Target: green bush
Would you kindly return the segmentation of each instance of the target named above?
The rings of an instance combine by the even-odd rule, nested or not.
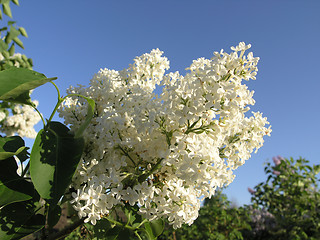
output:
[[[317,175],[320,170],[320,165],[316,165],[310,166],[307,160],[300,158],[298,160],[274,158],[275,166],[268,162],[265,171],[267,175],[267,181],[259,184],[254,188],[255,191],[252,196],[252,208],[261,212],[264,211],[268,213],[268,217],[272,219],[273,223],[263,226],[265,227],[258,226],[254,220],[256,216],[252,216],[253,222],[251,224],[261,229],[252,228],[254,235],[252,239],[320,239],[320,194],[318,185],[319,179]]]
[[[191,226],[183,225],[181,229],[174,230],[171,226],[167,225],[166,229],[159,239],[177,240],[194,239],[204,240],[209,239],[217,239],[222,240],[226,239],[230,240],[235,239],[244,239],[242,236],[242,231],[246,230],[248,231],[252,230],[249,224],[249,217],[246,213],[244,208],[231,207],[230,201],[228,201],[226,196],[221,191],[217,191],[217,193],[210,199],[205,199],[203,207],[199,210],[199,216],[195,222]]]
[[[241,208],[230,207],[230,203],[227,199],[225,195],[218,191],[215,196],[210,199],[205,199],[204,204],[199,213],[199,216],[192,226],[185,225],[180,229],[174,230],[171,226],[167,225],[165,230],[160,239],[178,240],[193,239],[242,239],[251,240],[314,239],[320,239],[320,203],[319,180],[318,175],[320,171],[320,165],[316,165],[310,166],[307,160],[300,158],[296,160],[277,157],[274,160],[275,166],[268,162],[264,170],[267,176],[267,180],[259,184],[249,191],[252,193],[251,204]]]

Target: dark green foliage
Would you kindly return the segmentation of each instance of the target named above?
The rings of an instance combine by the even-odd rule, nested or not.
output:
[[[293,158],[279,160],[276,166],[272,166],[270,162],[266,164],[265,171],[267,178],[266,182],[259,183],[255,188],[255,192],[252,197],[252,204],[241,208],[230,208],[230,202],[226,200],[225,196],[219,192],[211,199],[206,199],[204,205],[200,210],[198,219],[191,226],[183,225],[182,229],[173,230],[169,225],[159,239],[183,240],[188,239],[230,239],[263,240],[302,239],[320,239],[320,203],[319,180],[318,175],[320,171],[320,165],[309,166],[309,161],[301,158],[295,161]]]
[[[0,62],[0,71],[7,69],[13,66],[19,66],[19,67],[31,69],[33,65],[31,59],[29,59],[24,55],[15,55],[15,46],[17,45],[23,49],[24,47],[23,42],[18,38],[21,36],[28,37],[26,30],[22,27],[17,27],[15,21],[8,21],[6,26],[2,27],[0,30],[0,54],[4,57]],[[19,4],[18,0],[0,0],[0,4],[2,7],[2,11],[0,10],[0,21],[3,17],[2,12],[6,15],[12,19],[12,14],[10,6],[10,1],[16,5],[20,5]]]
[[[215,195],[210,199],[205,199],[204,205],[199,212],[199,216],[191,226],[183,225],[181,229],[174,230],[171,226],[167,225],[166,229],[162,235],[158,238],[164,240],[168,239],[172,240],[176,239],[177,240],[198,239],[200,240],[215,239],[219,239],[224,240],[231,239],[243,239],[241,231],[251,229],[250,225],[248,224],[249,218],[243,208],[231,207],[229,202],[224,194],[221,193],[221,191],[217,191]]]
[[[0,27],[0,71],[8,69],[14,66],[20,68],[26,68],[31,70],[33,65],[32,59],[28,58],[22,54],[16,54],[16,44],[23,49],[23,43],[19,38],[20,36],[27,37],[27,31],[22,27],[17,27],[15,21],[8,21],[6,26]],[[19,5],[18,0],[0,0],[0,4],[5,15],[6,15],[12,19],[12,15],[10,6],[10,2],[14,3],[15,5]],[[0,110],[8,116],[10,113],[15,114],[14,109],[17,103],[1,101],[2,99],[0,101]],[[16,102],[26,102],[31,103],[29,96],[29,92],[25,92],[18,97],[15,97]],[[3,16],[0,8],[0,19],[1,21]],[[0,123],[0,133],[1,131],[2,123],[3,119]],[[3,86],[0,87],[2,90]],[[0,83],[3,81],[1,79]]]
[[[22,239],[21,238],[39,230],[44,227],[45,221],[45,217],[37,212],[37,206],[35,201],[31,200],[29,201],[19,202],[10,204],[2,208],[0,212],[0,226],[1,224],[0,233],[0,240],[18,239]]]
[[[255,192],[252,197],[253,208],[263,210],[269,213],[269,217],[273,216],[274,224],[266,226],[259,231],[256,231],[255,236],[251,239],[320,239],[320,204],[319,179],[317,175],[320,170],[320,165],[310,166],[307,160],[300,158],[298,160],[290,159],[283,159],[277,166],[272,166],[269,162],[265,168],[267,176],[267,181],[259,184],[255,188]]]
[[[161,219],[157,219],[153,221],[148,221],[138,214],[138,206],[123,205],[123,207],[114,209],[112,213],[98,221],[94,226],[90,224],[84,224],[71,233],[66,239],[67,240],[79,239],[110,240],[125,240],[129,239],[146,240],[156,240],[159,235],[163,232],[164,226],[164,221]]]

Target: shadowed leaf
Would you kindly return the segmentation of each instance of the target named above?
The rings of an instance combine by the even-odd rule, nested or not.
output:
[[[64,193],[66,189],[69,185],[79,162],[84,148],[84,142],[83,138],[75,138],[67,127],[61,123],[57,122],[50,122],[46,129],[39,132],[35,140],[30,157],[30,171],[32,180],[36,189],[42,198],[47,199],[52,204],[56,204]]]

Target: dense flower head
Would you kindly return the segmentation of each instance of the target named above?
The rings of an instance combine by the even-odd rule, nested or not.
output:
[[[215,52],[212,59],[199,58],[192,63],[184,77],[177,72],[165,74],[165,70],[169,69],[169,60],[161,55],[164,53],[157,49],[134,59],[134,63],[122,71],[102,69],[92,78],[89,86],[70,87],[68,92],[81,94],[95,100],[96,106],[94,117],[84,135],[86,142],[86,147],[71,186],[78,190],[72,194],[72,203],[80,216],[94,224],[104,215],[110,213],[115,206],[126,204],[139,206],[139,213],[149,220],[166,217],[175,229],[183,223],[191,224],[197,218],[201,197],[210,197],[215,193],[215,189],[230,184],[234,178],[233,171],[250,158],[252,152],[259,149],[263,143],[263,136],[270,135],[271,130],[267,119],[259,112],[254,112],[248,116],[249,106],[254,104],[253,94],[242,81],[256,78],[258,58],[254,57],[252,53],[244,54],[251,46],[241,43],[236,47],[232,47],[233,52],[229,54],[223,51]],[[82,98],[70,97],[65,102],[59,113],[70,126],[72,131],[76,131],[85,119],[87,111],[87,104]],[[157,84],[162,88],[162,92],[156,96],[155,91]]]
[[[42,119],[32,106],[27,105],[15,104],[12,109],[0,108],[0,131],[8,136],[11,136],[17,134],[22,137],[32,138],[36,138],[37,133],[33,127]],[[34,99],[33,103],[38,106],[38,101]]]

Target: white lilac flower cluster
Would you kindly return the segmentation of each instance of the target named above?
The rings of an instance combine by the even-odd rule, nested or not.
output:
[[[11,60],[15,60],[14,63],[13,67],[14,66],[19,68],[20,66],[21,68],[21,63],[23,60],[23,55],[20,53],[14,53],[13,55],[8,58]],[[0,61],[1,61],[5,60],[4,56],[0,53]]]
[[[11,115],[7,108],[0,108],[0,131],[8,136],[11,136],[17,134],[22,137],[32,138],[36,138],[37,133],[34,128],[34,127],[41,119],[37,112],[30,106],[17,104],[11,110]],[[14,66],[19,68],[23,59],[23,55],[19,53],[16,53],[8,59],[14,60]],[[0,53],[0,61],[2,61],[6,58]],[[38,101],[33,101],[34,105],[38,105]]]
[[[93,77],[89,87],[79,86],[70,88],[67,92],[80,94],[94,99],[96,103],[95,115],[85,133],[86,147],[71,186],[78,191],[73,193],[71,202],[79,215],[94,224],[104,215],[109,214],[116,206],[127,204],[138,206],[140,214],[149,220],[160,218],[167,218],[174,228],[179,228],[182,223],[192,224],[198,215],[201,197],[210,197],[215,193],[215,189],[230,184],[234,178],[233,171],[251,157],[252,152],[263,145],[263,136],[270,134],[271,130],[266,119],[258,112],[252,113],[248,118],[245,114],[254,103],[253,94],[242,81],[256,78],[258,58],[253,57],[252,51],[245,56],[244,52],[251,47],[242,42],[236,47],[232,47],[233,52],[229,54],[223,51],[215,52],[212,59],[199,58],[192,63],[184,77],[177,72],[165,74],[165,70],[169,69],[169,62],[158,48],[135,59],[133,64],[121,71],[102,69]],[[87,111],[87,103],[80,98],[73,97],[66,100],[59,113],[74,132],[85,119]],[[158,95],[154,94],[157,84],[162,88],[162,93]]]
[[[36,138],[37,133],[34,128],[34,127],[41,119],[37,112],[29,105],[24,105],[16,104],[13,108],[11,112],[13,114],[9,114],[9,111],[6,109],[0,109],[0,131],[8,136],[11,136],[17,134],[22,137],[32,138]],[[33,103],[38,106],[38,101],[34,100]]]

